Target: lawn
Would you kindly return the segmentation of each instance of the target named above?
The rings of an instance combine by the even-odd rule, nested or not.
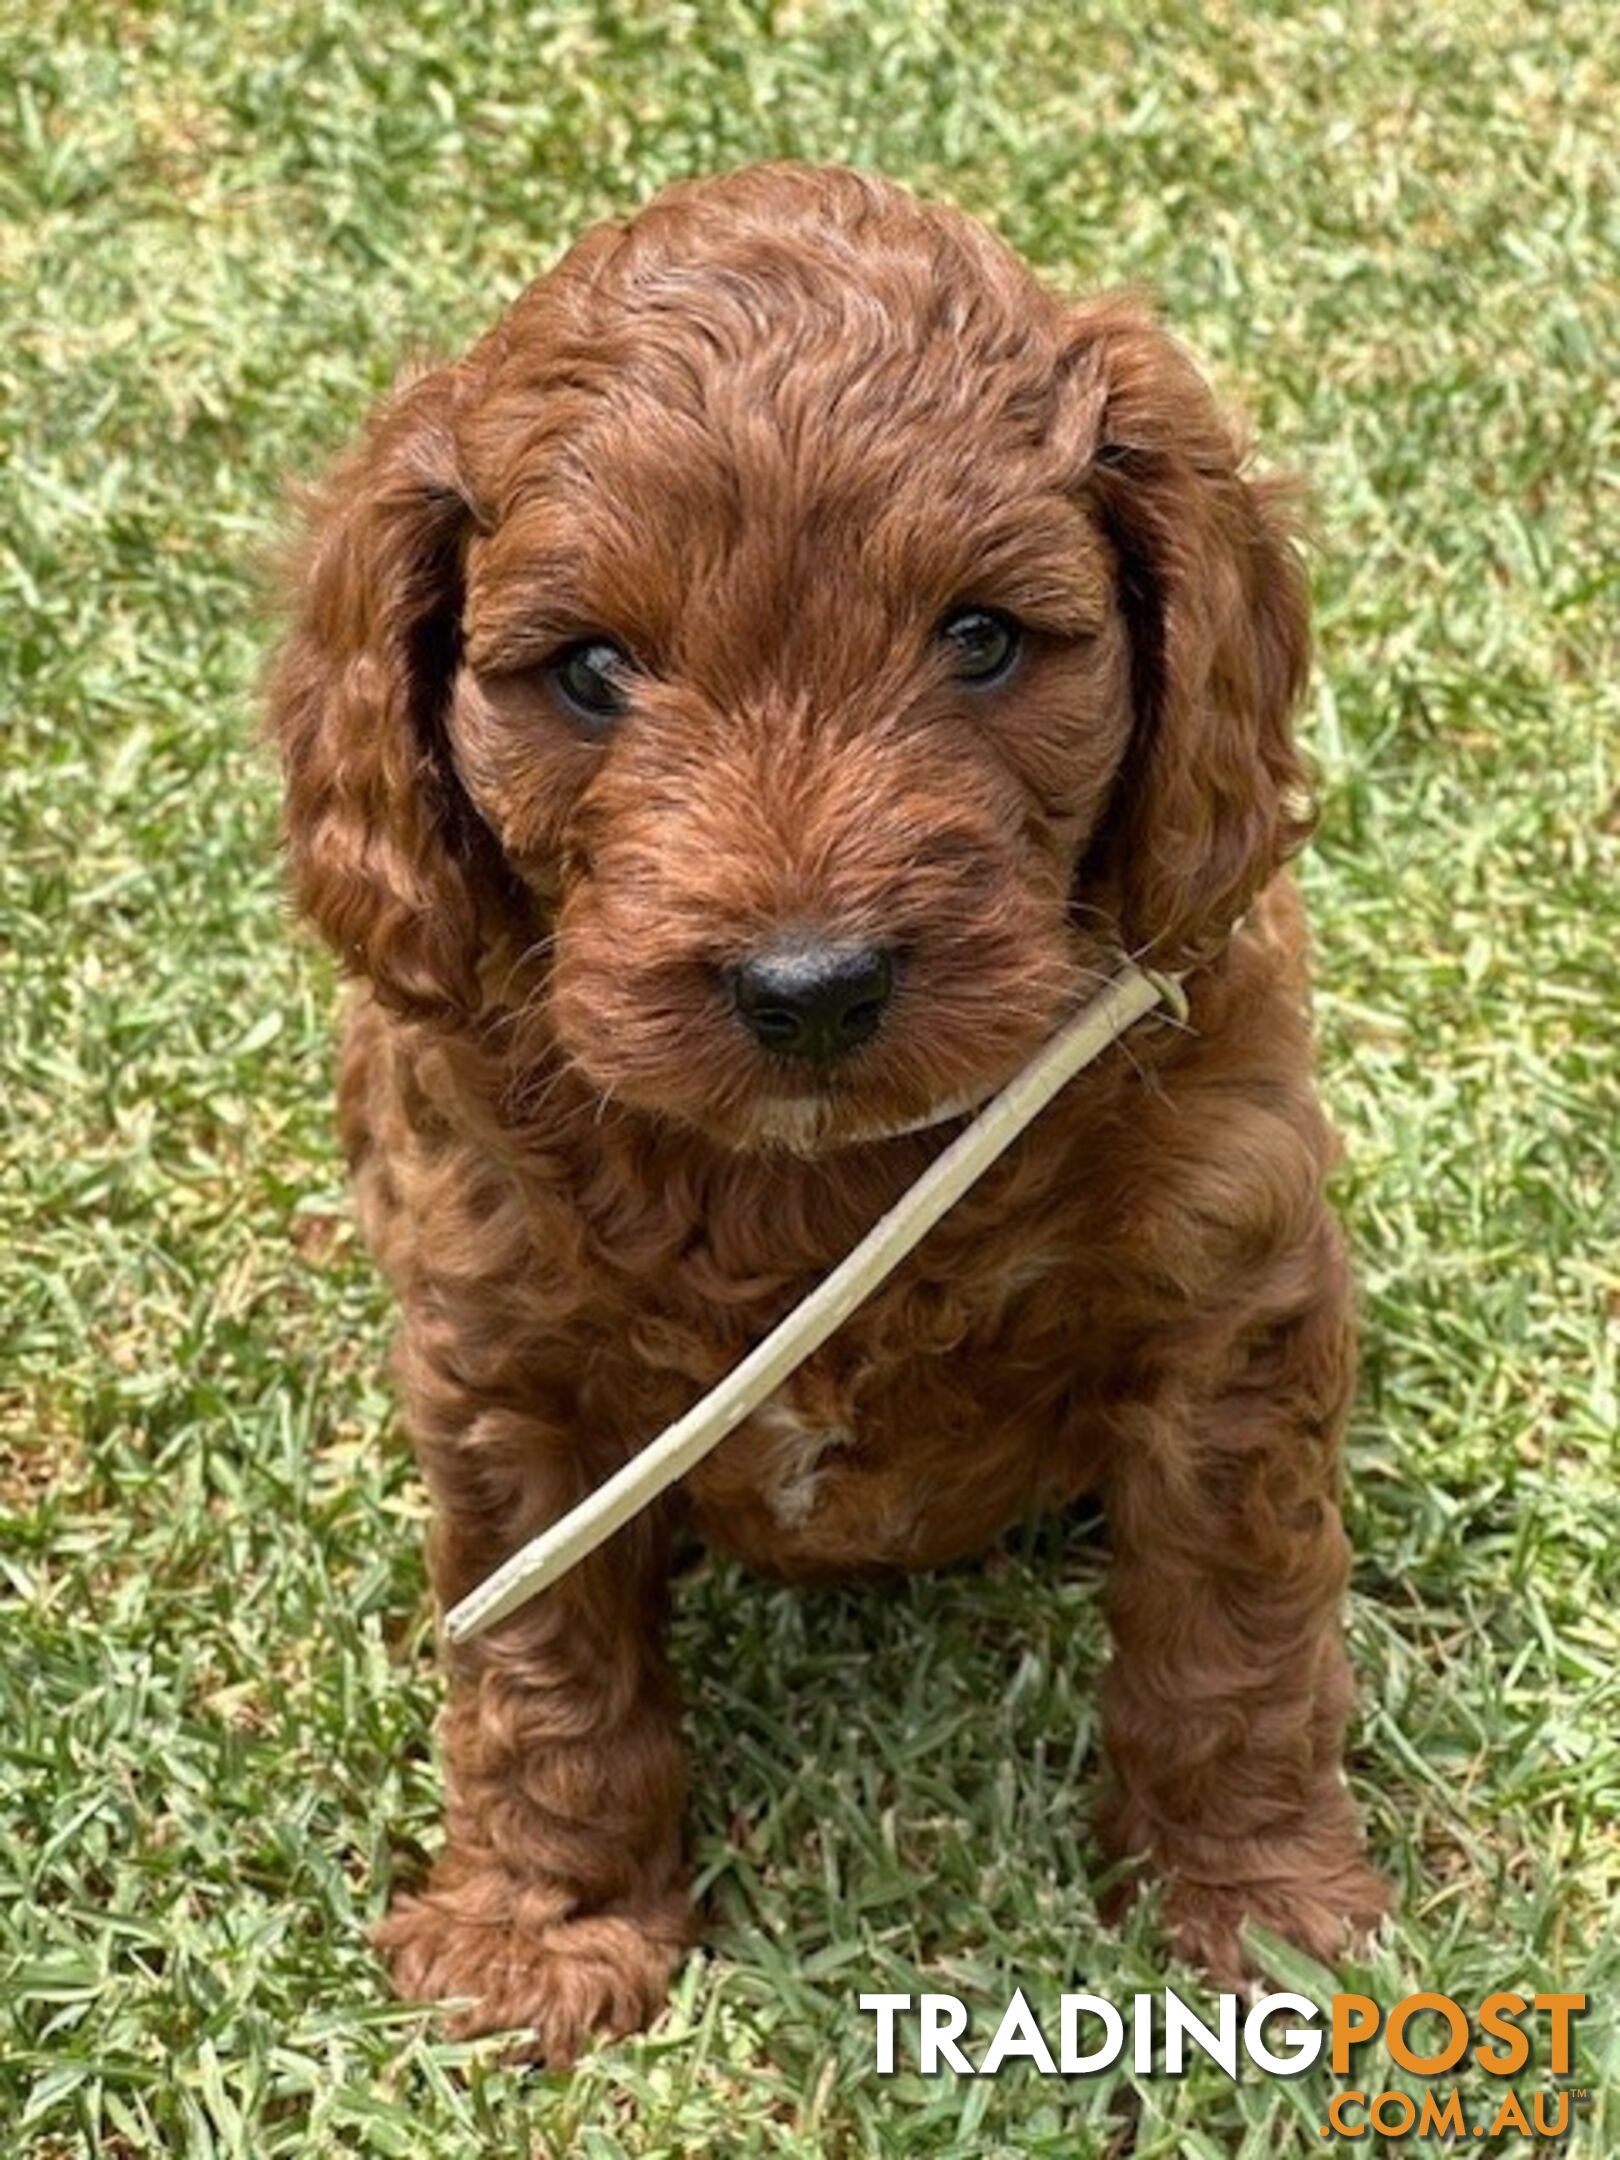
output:
[[[436,1837],[435,1678],[416,1486],[382,1377],[389,1312],[349,1225],[330,1129],[332,970],[288,924],[277,878],[274,781],[255,742],[255,680],[268,640],[259,567],[285,484],[340,444],[404,355],[459,345],[584,223],[678,175],[780,152],[852,160],[959,200],[1071,287],[1142,280],[1314,496],[1320,658],[1308,716],[1326,814],[1306,875],[1317,922],[1325,1087],[1349,1146],[1340,1189],[1366,1292],[1366,1376],[1353,1438],[1355,1785],[1403,1902],[1390,1937],[1342,1978],[1387,2002],[1412,1988],[1584,1990],[1572,2152],[1620,2151],[1615,1515],[1617,821],[1613,481],[1620,10],[1537,1],[1301,7],[1165,0],[501,7],[490,0],[121,6],[12,1],[0,13],[0,831],[0,1597],[0,2149],[8,2160],[94,2155],[851,2154],[1273,2155],[1321,2151],[1327,2079],[948,2078],[876,2077],[860,1990],[941,1988],[997,2008],[1020,1979],[1044,2005],[1074,1984],[1119,1999],[1167,1979],[1151,1902],[1116,1936],[1098,1927],[1087,1809],[1096,1752],[1099,1544],[1049,1524],[973,1569],[879,1593],[789,1595],[710,1564],[681,1585],[677,1639],[699,1772],[691,1834],[710,1925],[658,2030],[563,2075],[516,2073],[389,2000],[365,1930]]]

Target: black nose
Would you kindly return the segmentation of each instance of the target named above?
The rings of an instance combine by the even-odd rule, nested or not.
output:
[[[843,1056],[871,1038],[878,1029],[894,985],[891,955],[875,947],[797,941],[770,948],[727,971],[737,1014],[762,1046],[780,1055],[826,1063]]]

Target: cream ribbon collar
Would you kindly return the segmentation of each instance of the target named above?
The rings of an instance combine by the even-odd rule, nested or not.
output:
[[[1188,1007],[1178,980],[1127,963],[1102,991],[1066,1023],[935,1160],[838,1265],[706,1395],[569,1512],[522,1547],[447,1613],[443,1627],[452,1644],[470,1641],[556,1581],[707,1455],[781,1385],[889,1275],[1064,1086],[1138,1019],[1161,1003],[1184,1022]]]

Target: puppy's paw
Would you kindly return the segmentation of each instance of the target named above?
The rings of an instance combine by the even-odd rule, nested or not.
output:
[[[1392,1903],[1389,1885],[1356,1852],[1309,1869],[1214,1882],[1177,1875],[1172,1867],[1163,1867],[1167,1880],[1162,1912],[1167,1931],[1177,1954],[1205,1970],[1219,1987],[1236,1989],[1254,1976],[1254,1965],[1243,1949],[1242,1930],[1245,1922],[1257,1923],[1327,1964],[1374,1929]]]
[[[591,2036],[618,2037],[642,2028],[658,2013],[693,1931],[687,1899],[676,1894],[644,1906],[548,1920],[523,1909],[536,1903],[532,1890],[513,1879],[490,1874],[400,1900],[374,1932],[373,1941],[389,1962],[395,1992],[408,2000],[450,2003],[445,2030],[456,2039],[525,2027],[531,2036],[514,2050],[514,2058],[566,2065]]]

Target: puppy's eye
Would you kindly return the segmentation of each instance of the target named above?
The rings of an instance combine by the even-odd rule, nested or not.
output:
[[[608,639],[585,639],[566,648],[555,657],[545,671],[559,698],[571,711],[598,730],[603,730],[627,710],[628,684],[635,666],[623,648]]]
[[[1019,658],[1022,640],[1021,628],[1014,619],[996,610],[965,607],[950,614],[942,621],[939,633],[952,658],[952,671],[958,680],[980,686],[992,685],[1006,678]]]

